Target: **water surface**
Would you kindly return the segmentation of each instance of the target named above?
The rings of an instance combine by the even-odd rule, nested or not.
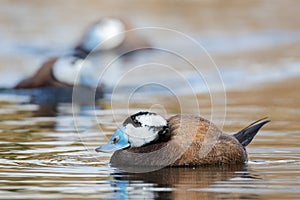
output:
[[[255,1],[247,2],[226,1],[226,3],[202,1],[137,3],[124,10],[128,2],[120,3],[73,1],[32,1],[23,2],[13,1],[3,1],[0,8],[2,15],[0,33],[1,37],[0,58],[0,156],[0,199],[128,199],[132,198],[159,199],[298,199],[300,195],[300,127],[299,123],[300,118],[299,69],[300,32],[298,12],[300,6],[298,1]],[[200,114],[206,118],[210,119],[226,132],[234,133],[256,120],[267,116],[272,121],[262,129],[247,149],[250,161],[243,166],[195,168],[166,168],[146,173],[128,173],[109,167],[110,154],[96,153],[93,149],[107,142],[109,137],[127,116],[141,110],[151,110],[159,113],[165,117],[180,113]],[[33,73],[46,58],[64,52],[75,44],[84,28],[92,21],[104,15],[120,15],[125,17],[138,27],[152,27],[141,33],[150,39],[156,48],[150,52],[140,52],[124,59],[120,59],[110,67],[110,72],[103,79],[109,88],[103,93],[95,97],[88,92],[73,96],[73,90],[45,89],[15,91],[10,89],[16,82]],[[200,46],[190,41],[184,34],[198,42]],[[165,28],[153,30],[153,26]],[[208,51],[214,62],[207,56]],[[96,54],[95,62],[100,61]]]

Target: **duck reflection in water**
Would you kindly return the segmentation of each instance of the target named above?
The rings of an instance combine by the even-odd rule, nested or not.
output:
[[[213,189],[216,182],[227,182],[238,178],[241,179],[245,178],[245,180],[257,179],[257,177],[251,175],[247,170],[247,166],[244,164],[235,165],[201,167],[196,168],[186,167],[185,168],[179,167],[167,167],[155,171],[144,173],[135,173],[117,172],[111,175],[116,179],[111,181],[110,182],[112,187],[117,189],[115,192],[116,199],[147,198],[145,199],[214,199],[218,197],[223,197],[221,192],[220,196],[216,193],[206,191],[206,188]],[[226,198],[243,199],[241,198],[252,199],[258,199],[254,196],[241,193],[231,193],[229,188]],[[133,166],[130,171],[135,171]],[[138,172],[141,169],[137,169]]]

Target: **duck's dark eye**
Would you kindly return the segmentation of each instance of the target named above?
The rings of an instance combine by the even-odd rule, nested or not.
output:
[[[141,126],[141,123],[134,117],[130,118],[132,119],[132,122],[135,127],[140,126]]]
[[[115,139],[114,137],[111,143],[114,144],[119,141],[119,137],[115,137]]]
[[[129,117],[124,121],[123,126],[126,126],[127,124],[131,124],[135,127],[140,127],[142,124],[137,120],[135,116],[131,116]]]
[[[71,63],[72,67],[73,66],[76,64],[77,60],[78,59],[73,59]]]

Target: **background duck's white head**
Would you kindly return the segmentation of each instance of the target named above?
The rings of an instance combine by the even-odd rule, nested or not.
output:
[[[110,50],[117,47],[124,41],[125,37],[125,33],[123,33],[125,30],[125,26],[121,20],[116,18],[111,17],[107,17],[100,20],[93,26],[89,29],[83,39],[82,46],[83,49],[89,52],[93,50]]]
[[[96,149],[96,151],[108,152],[129,147],[140,147],[155,141],[159,139],[161,135],[165,135],[169,131],[167,121],[161,116],[154,113],[148,112],[139,112],[129,117],[124,121],[123,126],[116,131],[112,136],[107,144]]]
[[[57,59],[53,66],[52,73],[54,77],[57,81],[65,83],[71,85],[81,85],[89,87],[94,88],[98,86],[98,79],[95,75],[95,69],[90,61],[76,57],[71,55],[66,55],[68,56],[63,56]]]

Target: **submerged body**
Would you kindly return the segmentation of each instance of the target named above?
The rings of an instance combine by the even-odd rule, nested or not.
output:
[[[234,135],[225,134],[212,123],[209,121],[201,117],[193,115],[176,115],[167,120],[166,121],[166,125],[155,127],[156,126],[144,125],[150,129],[157,129],[156,134],[154,130],[153,134],[156,135],[155,139],[140,146],[130,145],[124,148],[116,150],[112,156],[110,161],[112,166],[128,166],[132,165],[137,166],[195,166],[218,165],[241,164],[247,162],[247,154],[245,146],[249,144],[257,132],[263,125],[270,121],[264,121],[258,124],[246,128]],[[96,149],[96,151],[108,151],[112,144],[117,141],[111,140],[108,148],[105,146]],[[130,143],[131,137],[139,137],[137,134],[133,135],[127,131],[131,129],[125,129],[124,133],[128,135],[128,143]],[[156,115],[150,112],[149,116]],[[150,134],[145,137],[153,136]],[[144,126],[139,122],[140,126]],[[128,124],[124,124],[125,128]],[[161,126],[161,130],[157,128]]]

